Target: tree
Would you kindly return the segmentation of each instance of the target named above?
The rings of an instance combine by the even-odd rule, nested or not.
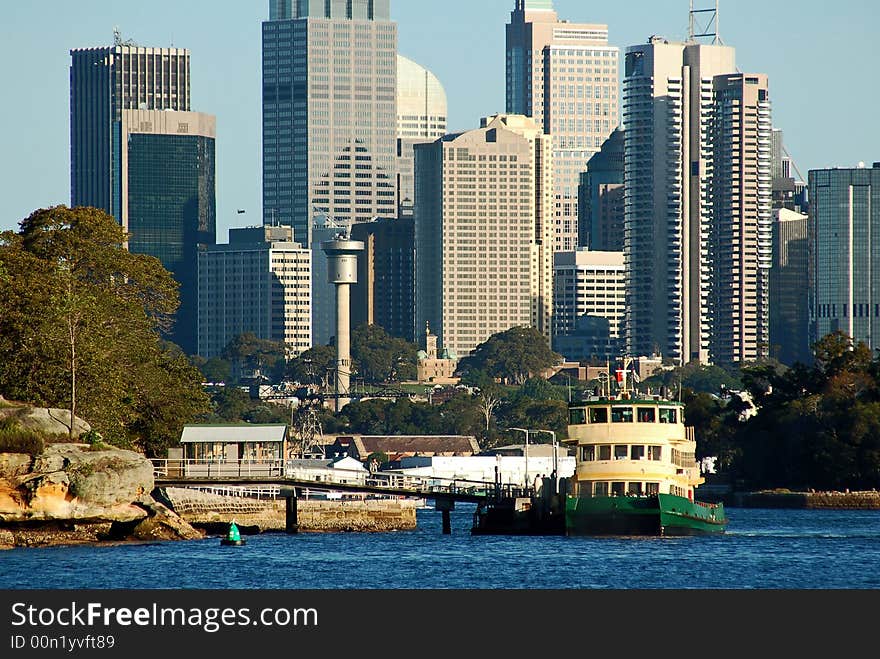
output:
[[[500,404],[501,400],[494,388],[488,388],[480,391],[478,398],[478,407],[485,420],[485,426],[486,436],[489,432],[491,419],[495,410]]]
[[[390,336],[381,326],[364,324],[358,327],[352,332],[351,353],[358,373],[366,382],[383,383],[414,379],[416,375],[416,355],[418,348],[415,344]]]
[[[163,399],[180,414],[171,424],[177,429],[207,408],[207,397],[201,394],[199,374],[161,341],[160,332],[168,328],[178,304],[177,283],[154,257],[129,253],[123,246],[128,237],[113,217],[98,209],[58,206],[36,211],[20,223],[20,231],[0,233],[0,262],[5,275],[0,282],[0,391],[13,398],[39,404],[68,407],[71,417],[82,416],[111,443],[155,448],[176,433],[166,426],[144,423],[146,411]]]
[[[521,385],[531,376],[537,374],[562,361],[562,356],[550,350],[546,337],[533,327],[515,327],[506,331],[493,335],[486,341],[478,345],[470,355],[459,362],[458,372],[464,374],[471,370],[483,370],[491,377]]]
[[[246,332],[236,336],[227,344],[222,354],[223,358],[232,362],[234,369],[240,376],[246,374],[271,374],[273,380],[278,380],[281,370],[285,365],[285,344],[281,342],[258,338],[253,332]]]
[[[328,390],[333,379],[332,374],[336,368],[336,350],[333,346],[325,345],[315,345],[287,363],[287,377],[292,380],[301,384],[318,385],[324,390]]]

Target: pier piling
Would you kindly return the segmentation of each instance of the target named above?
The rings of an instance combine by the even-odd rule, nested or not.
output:
[[[295,490],[290,490],[286,495],[286,505],[285,528],[286,533],[290,534],[294,534],[298,533],[298,504]]]

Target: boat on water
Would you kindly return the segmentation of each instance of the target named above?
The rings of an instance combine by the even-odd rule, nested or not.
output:
[[[695,457],[696,447],[693,428],[685,425],[683,403],[668,398],[662,388],[661,394],[641,393],[627,386],[628,370],[626,365],[617,372],[618,390],[603,395],[596,392],[583,400],[570,403],[567,444],[576,450],[576,469],[565,504],[565,531],[567,536],[588,535],[692,535],[725,532],[727,521],[723,505],[697,501],[697,489],[704,481]]]

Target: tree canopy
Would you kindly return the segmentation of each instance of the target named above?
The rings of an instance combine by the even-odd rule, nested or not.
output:
[[[208,398],[200,388],[201,376],[176,349],[160,340],[160,331],[169,327],[178,304],[177,284],[156,258],[129,253],[124,246],[127,237],[113,217],[95,208],[59,206],[38,210],[22,221],[18,232],[8,231],[0,234],[0,363],[0,394],[39,405],[65,407],[88,421],[108,442],[154,451],[179,440],[180,427],[208,409]]]
[[[530,327],[515,327],[503,332],[495,334],[477,346],[469,356],[461,360],[458,367],[458,372],[463,375],[471,371],[483,372],[493,378],[498,378],[505,382],[521,385],[531,376],[539,373],[563,360],[562,356],[551,350],[546,339],[537,329]]]
[[[417,373],[416,364],[416,354],[419,348],[414,344],[399,338],[390,336],[381,326],[364,324],[358,327],[352,332],[351,343],[351,354],[358,376],[371,383],[397,382],[415,379]]]

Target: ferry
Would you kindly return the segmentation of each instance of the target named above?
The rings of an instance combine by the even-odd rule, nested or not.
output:
[[[696,488],[704,481],[695,458],[696,445],[693,427],[685,426],[684,403],[667,398],[663,387],[660,395],[640,393],[627,387],[628,371],[625,367],[617,371],[618,391],[600,396],[597,390],[583,400],[570,403],[567,444],[576,450],[576,469],[565,504],[565,531],[568,536],[591,535],[692,535],[724,532],[728,524],[723,505],[696,501]]]

